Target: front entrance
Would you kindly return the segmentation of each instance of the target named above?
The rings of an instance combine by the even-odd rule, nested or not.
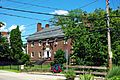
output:
[[[46,49],[45,51],[44,49],[44,58],[50,58],[51,56],[51,50],[47,48]]]
[[[47,51],[47,58],[49,58],[49,51]]]

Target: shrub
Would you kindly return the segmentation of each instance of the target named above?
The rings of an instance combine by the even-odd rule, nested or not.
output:
[[[111,69],[109,71],[106,77],[108,79],[114,78],[113,79],[113,80],[118,77],[120,77],[120,67],[118,66],[116,66]]]
[[[80,75],[80,80],[94,80],[94,76],[90,74],[83,74],[85,75]]]
[[[117,76],[113,77],[107,80],[120,80],[120,76]]]
[[[69,80],[69,79],[74,80],[74,79],[76,75],[74,71],[75,70],[69,70],[65,73],[65,77]]]

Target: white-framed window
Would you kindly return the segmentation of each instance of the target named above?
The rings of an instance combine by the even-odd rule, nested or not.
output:
[[[55,38],[54,43],[54,45],[57,45],[58,44],[57,39],[58,38]]]
[[[32,40],[31,45],[31,47],[34,47],[34,42]]]
[[[54,56],[56,53],[57,52],[54,52]]]
[[[39,59],[41,56],[42,58],[42,56],[41,52],[38,52]]]
[[[40,39],[38,45],[41,46],[42,44],[41,40]]]
[[[46,45],[49,45],[49,39],[46,40]]]
[[[35,55],[33,51],[31,54],[31,57],[34,57]]]
[[[68,41],[64,40],[64,44],[67,44],[67,42]]]

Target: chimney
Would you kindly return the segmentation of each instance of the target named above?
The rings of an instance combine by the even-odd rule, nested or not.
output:
[[[42,24],[41,23],[37,23],[37,32],[42,30]]]
[[[46,23],[45,28],[49,28],[49,24],[47,24]]]

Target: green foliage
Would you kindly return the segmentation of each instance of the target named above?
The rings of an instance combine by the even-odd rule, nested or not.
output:
[[[75,78],[76,74],[75,74],[74,70],[68,70],[65,74],[65,76],[67,79],[71,78]]]
[[[80,75],[80,80],[94,80],[94,76],[90,74],[83,74],[85,75]]]
[[[10,56],[11,52],[10,47],[9,49],[9,45],[6,38],[5,37],[1,37],[0,42],[0,61],[9,62],[11,58]]]
[[[120,67],[118,66],[116,66],[111,69],[110,70],[107,75],[107,76],[105,77],[109,79],[114,80],[119,77],[120,80]],[[111,79],[111,78],[112,78],[113,79]]]
[[[66,62],[65,53],[65,52],[60,49],[58,50],[57,50],[55,55],[54,56],[54,63],[56,64],[57,63],[58,64],[62,64]]]
[[[23,64],[29,61],[29,56],[28,55],[23,53],[23,48],[22,50],[23,45],[21,37],[21,33],[19,29],[19,26],[17,26],[17,28],[12,30],[10,33],[10,44],[12,53],[11,56],[13,60],[16,64]]]
[[[71,17],[57,17],[57,16],[52,19],[53,23],[54,24],[58,26],[62,26],[63,32],[64,30],[65,37],[70,38],[73,40],[73,48],[74,54],[77,58],[76,59],[76,63],[82,65],[88,65],[99,66],[106,65],[107,67],[108,49],[107,51],[108,46],[107,39],[107,34],[106,19],[104,18],[106,14],[106,11],[102,9],[96,9],[94,12],[88,13],[79,9],[74,9],[76,10],[69,11],[69,16],[73,16]],[[116,17],[110,17],[110,28],[112,28],[111,33],[111,41],[113,56],[113,63],[117,65],[119,65],[120,63],[120,40],[120,34],[119,36],[120,31],[119,26],[120,18]],[[112,10],[111,8],[110,12],[110,16],[120,16],[120,10]]]
[[[109,79],[107,80],[120,80],[120,76],[115,76]]]
[[[28,54],[24,54],[23,52],[23,57],[22,55],[21,60],[22,64],[29,64],[30,60],[30,56]]]

